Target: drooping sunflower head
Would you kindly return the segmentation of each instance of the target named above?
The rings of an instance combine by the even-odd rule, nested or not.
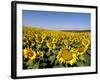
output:
[[[84,46],[88,46],[90,44],[90,40],[88,39],[84,39],[83,38],[82,43]]]
[[[82,55],[87,51],[88,47],[90,44],[90,40],[88,39],[84,39],[86,38],[82,39],[82,46],[78,48],[78,55]]]
[[[66,49],[62,49],[58,52],[57,59],[60,63],[68,64],[68,62],[71,66],[72,65],[76,62],[77,58],[77,55],[75,53],[71,53],[70,50]]]
[[[34,51],[31,49],[27,48],[23,50],[23,54],[24,58],[27,58],[31,60],[34,60],[36,57],[37,56],[35,51]]]
[[[88,47],[89,46],[86,46],[82,45],[78,50],[78,55],[82,55],[87,51]]]

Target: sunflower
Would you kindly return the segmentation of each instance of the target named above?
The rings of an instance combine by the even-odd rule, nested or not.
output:
[[[77,53],[78,52],[78,48],[72,48],[71,47],[70,52],[74,53]]]
[[[56,46],[55,43],[51,42],[47,42],[47,46],[51,51],[51,49],[55,49]]]
[[[82,44],[88,46],[90,44],[90,40],[88,39],[83,39],[82,42]]]
[[[78,50],[78,55],[83,55],[86,51],[88,48],[88,46],[86,46],[82,45]]]
[[[57,42],[57,39],[54,37],[53,36],[52,42],[55,43]]]
[[[46,34],[44,33],[42,33],[42,39],[45,39],[46,38]]]
[[[31,60],[34,60],[36,57],[37,56],[35,51],[34,51],[31,49],[27,48],[23,50],[24,56],[24,58],[27,58]]]
[[[78,55],[83,55],[87,50],[90,44],[90,40],[88,39],[83,39],[82,41],[82,45],[78,50]]]
[[[44,54],[44,51],[37,51],[37,55],[43,58]]]
[[[64,45],[68,46],[68,40],[65,39],[64,41],[63,39]]]
[[[36,36],[35,39],[37,43],[43,43],[44,40],[43,39],[41,36]]]
[[[73,65],[76,61],[78,59],[76,54],[75,53],[71,53],[68,49],[62,49],[58,52],[57,59],[60,63],[68,64],[69,63],[71,65]]]

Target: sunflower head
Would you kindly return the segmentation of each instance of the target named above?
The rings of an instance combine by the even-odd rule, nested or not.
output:
[[[90,44],[90,43],[89,39],[83,39],[82,42],[82,44],[86,46]]]
[[[64,43],[67,47],[68,44],[68,40],[64,40]]]
[[[86,46],[82,45],[78,50],[78,55],[83,55],[86,51],[88,48],[88,46]]]
[[[37,43],[43,43],[43,38],[40,36],[36,36],[35,39]]]
[[[71,66],[72,65],[76,62],[77,56],[75,53],[71,53],[70,50],[66,49],[62,49],[58,52],[57,59],[60,63],[64,63],[68,64],[68,62]]]
[[[23,53],[25,59],[26,58],[27,58],[31,60],[34,60],[36,57],[37,56],[35,51],[34,51],[31,49],[27,48],[23,50],[24,55]]]
[[[47,41],[47,47],[50,49],[54,49],[56,47],[55,43],[51,42],[52,41]]]
[[[46,33],[42,33],[42,39],[45,39],[46,37]]]

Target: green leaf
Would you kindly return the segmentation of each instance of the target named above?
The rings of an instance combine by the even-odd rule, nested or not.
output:
[[[54,49],[53,48],[52,53],[57,55],[58,51],[59,50]]]
[[[58,65],[59,64],[58,60],[55,60],[55,65]]]
[[[46,54],[48,56],[52,55],[51,54],[51,51],[49,49]]]
[[[91,64],[91,56],[87,54],[85,56],[84,54],[84,59],[85,57],[84,61],[87,66],[90,66]]]
[[[79,68],[80,67],[85,66],[84,62],[80,61],[77,61],[76,64]]]
[[[36,49],[39,50],[42,46],[42,44],[36,44]]]
[[[42,64],[44,68],[47,64],[48,63],[42,63]]]
[[[28,60],[25,64],[26,65],[28,69],[32,69],[33,61],[32,60]]]
[[[83,61],[84,59],[85,61],[84,55],[80,55],[82,56],[79,56],[79,60]]]
[[[55,55],[54,54],[52,55],[47,59],[50,61],[52,62],[49,64],[53,65],[52,64],[55,60]]]
[[[31,67],[34,69],[38,69],[39,67],[39,62],[38,62]]]
[[[33,65],[33,61],[32,60],[28,60],[26,63],[27,66],[32,65]]]
[[[59,65],[54,65],[53,68],[61,68],[65,66],[62,64],[57,64]]]
[[[75,63],[79,66],[90,66],[91,64],[91,56],[89,54],[85,54],[80,56],[79,55],[79,60]]]
[[[26,63],[28,69],[34,69],[39,68],[39,62],[35,63],[34,61],[30,60],[29,59]]]

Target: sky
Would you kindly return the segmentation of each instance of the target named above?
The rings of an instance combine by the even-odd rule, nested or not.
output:
[[[22,22],[23,26],[29,26],[42,28],[54,30],[90,30],[91,22],[90,24],[91,20],[90,22],[91,18],[91,14],[89,13],[83,13],[67,12],[57,12],[45,11],[41,11],[27,10],[23,10],[22,15]]]

